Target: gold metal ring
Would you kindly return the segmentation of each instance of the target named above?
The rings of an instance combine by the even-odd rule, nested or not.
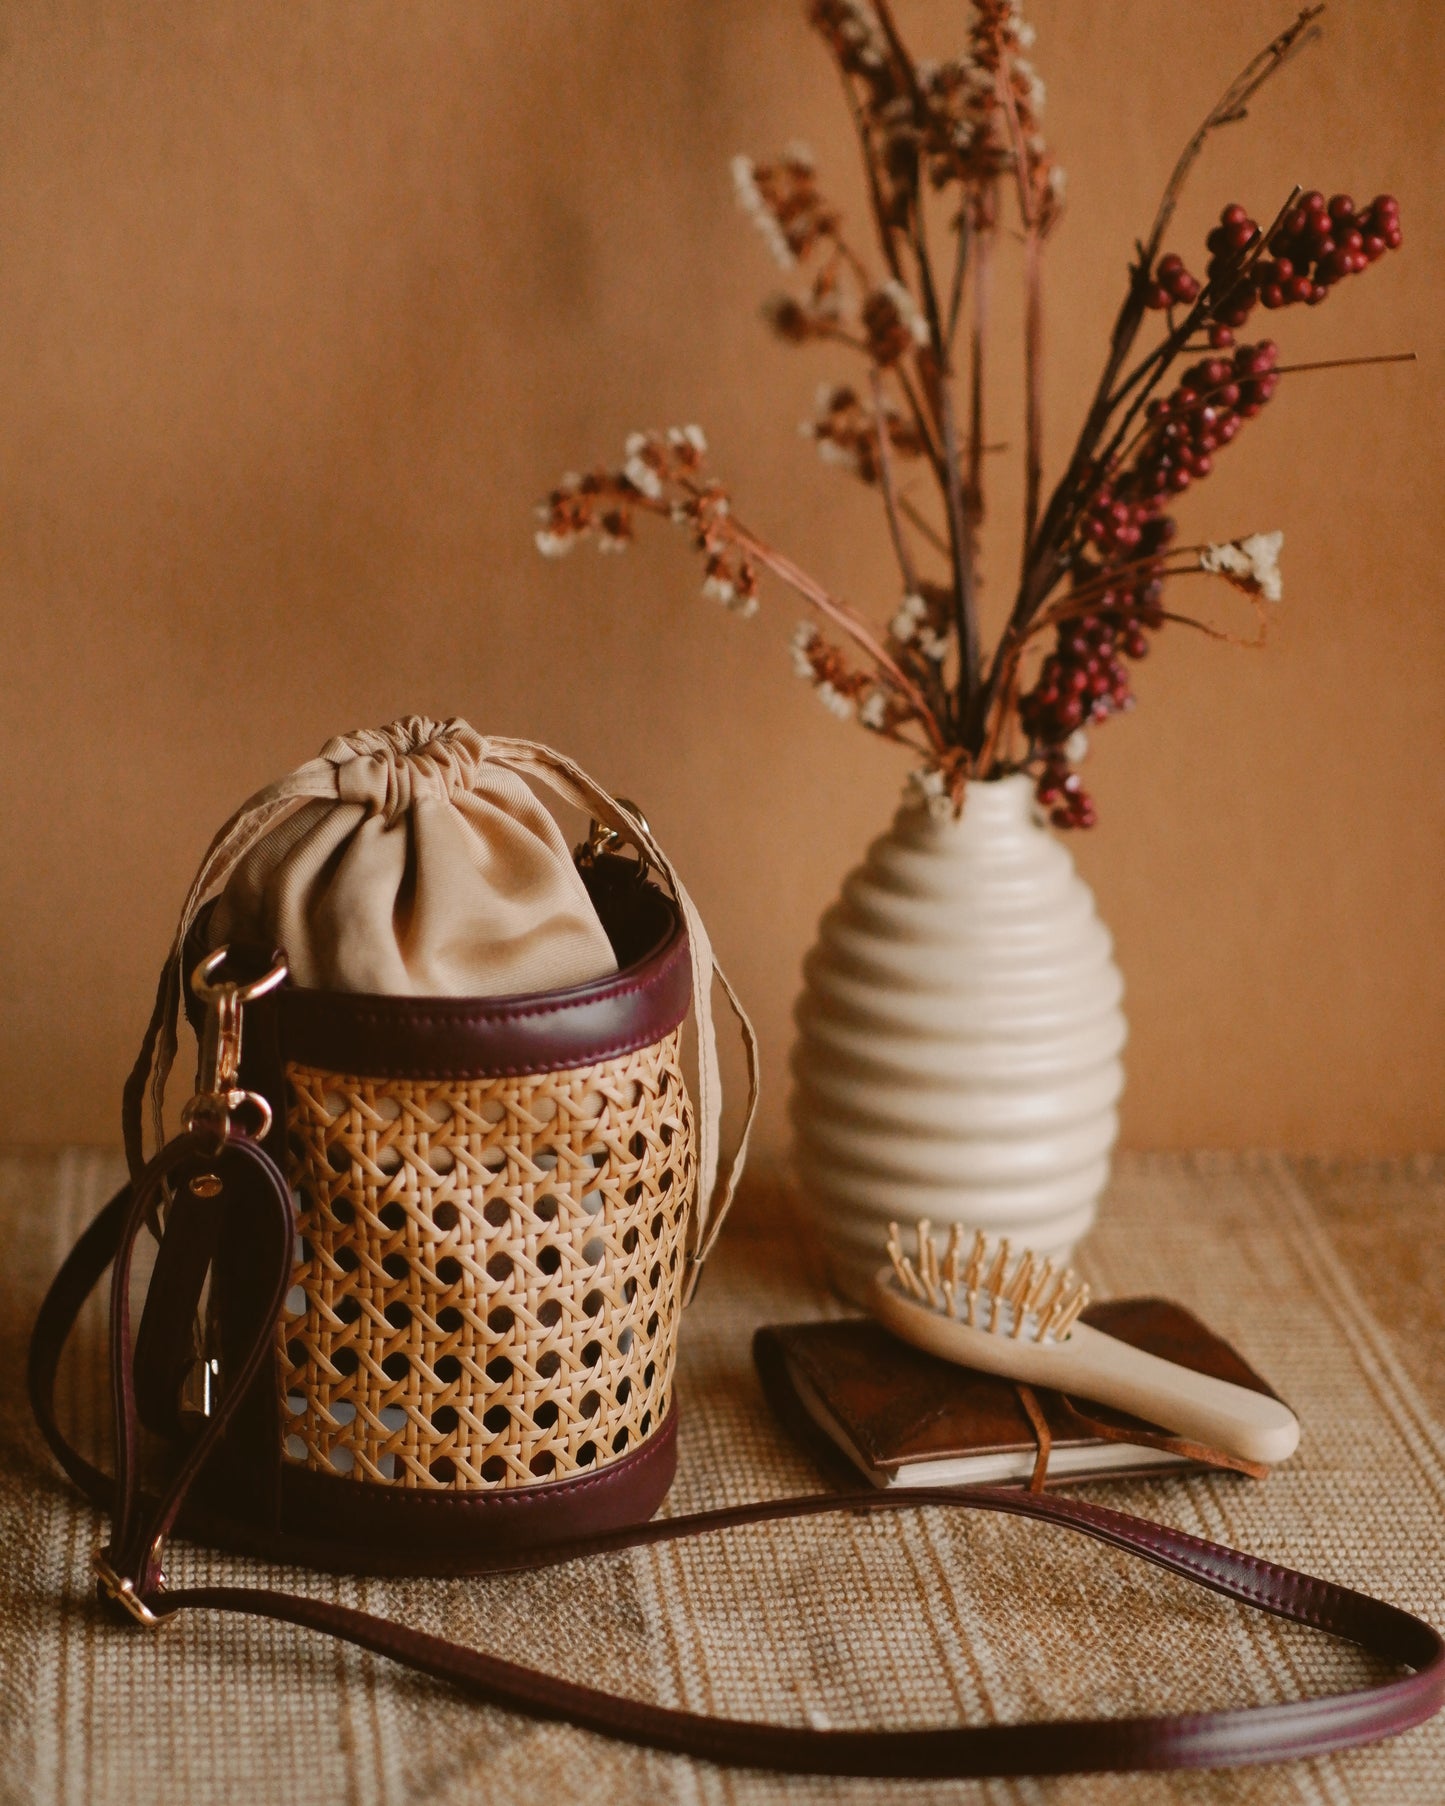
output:
[[[228,981],[214,982],[216,976],[230,955],[230,946],[223,946],[207,956],[197,964],[190,978],[191,989],[200,1000],[211,1004],[228,994],[239,1004],[251,1003],[275,990],[288,976],[288,963],[285,954],[279,956],[267,972],[257,979],[248,983]]]
[[[189,1132],[207,1128],[223,1138],[232,1130],[253,1141],[263,1141],[269,1135],[274,1119],[273,1108],[266,1098],[257,1092],[237,1088],[218,1093],[202,1092],[192,1097],[181,1111],[182,1128]],[[234,1120],[243,1109],[254,1113],[254,1122],[250,1125]]]

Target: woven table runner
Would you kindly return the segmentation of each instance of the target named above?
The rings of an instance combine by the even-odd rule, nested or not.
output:
[[[1380,1746],[1316,1761],[1225,1773],[942,1785],[786,1780],[650,1754],[466,1702],[427,1681],[298,1630],[197,1616],[155,1637],[111,1628],[92,1611],[88,1569],[100,1522],[53,1473],[23,1402],[24,1338],[50,1272],[122,1175],[111,1156],[68,1152],[0,1157],[0,1334],[0,1801],[63,1806],[466,1802],[865,1802],[1351,1802],[1435,1806],[1445,1797],[1445,1718]],[[450,1582],[340,1580],[233,1560],[178,1543],[168,1565],[184,1584],[265,1582],[330,1597],[581,1680],[696,1710],[824,1724],[913,1724],[1206,1708],[1267,1701],[1359,1684],[1363,1658],[1306,1630],[1249,1614],[1052,1527],[922,1510],[884,1519],[788,1523],[521,1576]],[[1095,1486],[1086,1495],[1357,1587],[1445,1623],[1445,1312],[1430,1268],[1445,1214],[1445,1160],[1343,1164],[1265,1157],[1137,1156],[1123,1158],[1081,1267],[1102,1294],[1167,1292],[1240,1346],[1302,1416],[1300,1454],[1262,1485],[1224,1475]],[[775,1429],[750,1368],[749,1339],[757,1323],[840,1313],[795,1240],[784,1190],[759,1184],[741,1206],[682,1330],[680,1476],[668,1510],[681,1511],[810,1489],[817,1477]],[[84,1440],[105,1417],[99,1310],[94,1308],[61,1390],[67,1420]]]

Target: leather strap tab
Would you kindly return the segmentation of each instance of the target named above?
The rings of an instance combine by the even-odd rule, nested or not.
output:
[[[174,1441],[184,1434],[179,1412],[180,1389],[197,1351],[195,1344],[195,1317],[214,1253],[221,1215],[215,1196],[197,1196],[187,1185],[175,1195],[166,1211],[166,1219],[136,1337],[134,1362],[137,1405],[141,1421],[154,1433]]]

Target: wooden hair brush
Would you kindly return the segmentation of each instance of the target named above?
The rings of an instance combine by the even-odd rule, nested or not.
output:
[[[1025,1250],[1014,1259],[1007,1239],[993,1243],[977,1232],[965,1258],[962,1228],[954,1226],[941,1261],[927,1220],[919,1223],[916,1261],[903,1252],[897,1224],[891,1225],[887,1247],[890,1263],[875,1274],[870,1308],[892,1333],[929,1353],[964,1366],[1104,1404],[1251,1462],[1274,1464],[1289,1458],[1298,1444],[1299,1424],[1292,1411],[1272,1397],[1199,1373],[1140,1350],[1078,1321],[1091,1295],[1074,1274]]]

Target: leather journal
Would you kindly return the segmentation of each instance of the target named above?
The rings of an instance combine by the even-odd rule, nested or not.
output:
[[[755,1336],[754,1358],[774,1411],[828,1473],[857,1469],[880,1488],[1023,1484],[1056,1486],[1086,1479],[1224,1466],[1260,1477],[1268,1470],[1203,1447],[1117,1411],[958,1366],[903,1343],[869,1317],[765,1327]],[[1272,1390],[1231,1346],[1180,1305],[1158,1297],[1097,1302],[1085,1311],[1083,1320],[1129,1344],[1200,1372],[1272,1395]]]

